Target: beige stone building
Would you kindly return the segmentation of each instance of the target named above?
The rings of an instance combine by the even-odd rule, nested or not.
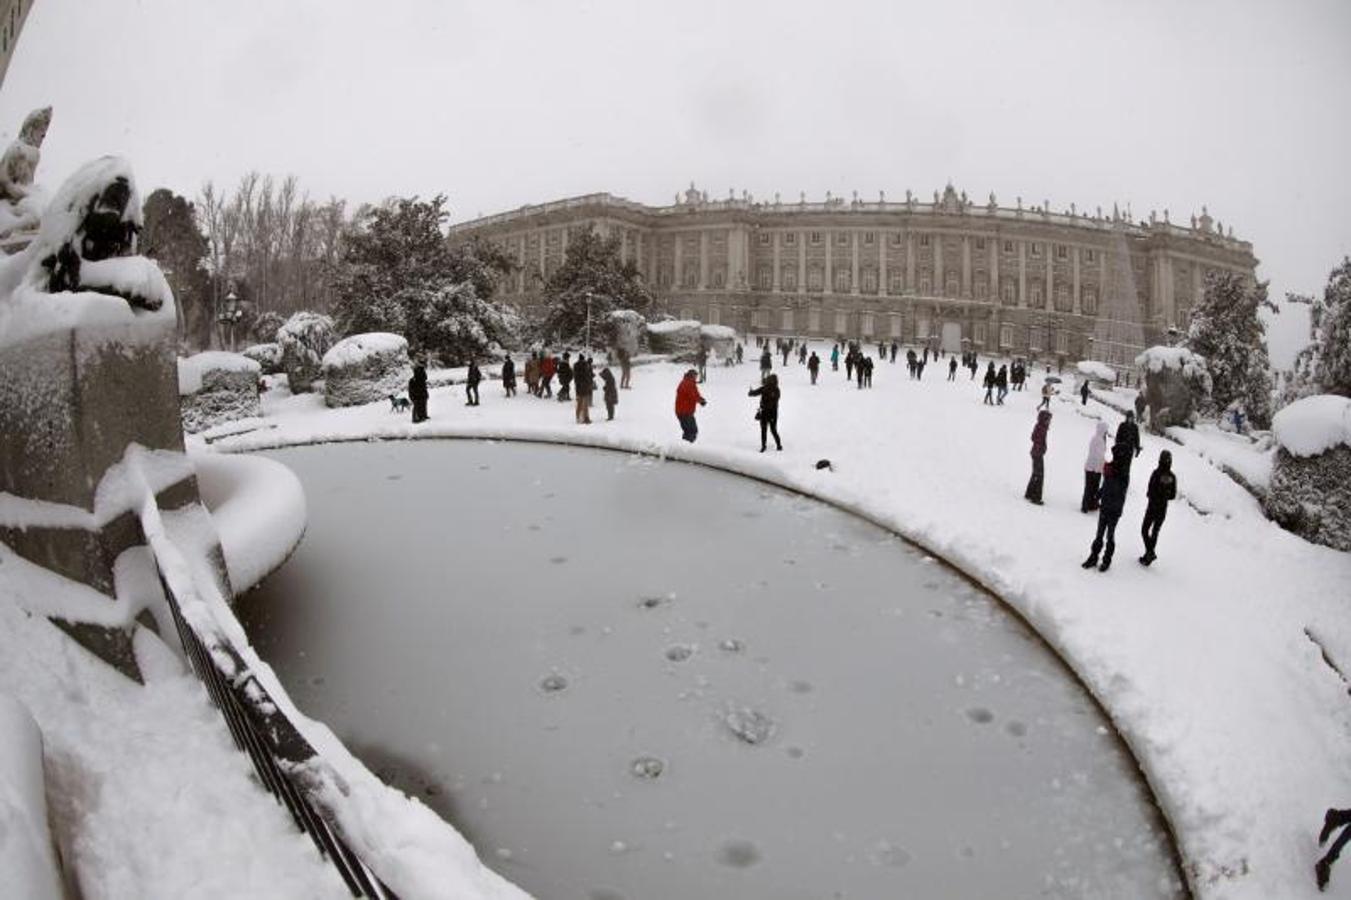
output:
[[[2,84],[21,29],[34,0],[0,0],[0,86]]]
[[[993,196],[979,206],[950,186],[923,203],[909,194],[900,202],[834,198],[819,202],[757,201],[747,195],[715,201],[692,186],[670,206],[652,207],[602,193],[531,206],[451,226],[452,243],[475,236],[497,243],[520,264],[503,286],[503,298],[524,308],[537,301],[544,280],[561,264],[571,236],[588,227],[619,238],[624,257],[636,265],[652,287],[664,312],[757,334],[881,340],[1064,361],[1091,358],[1127,366],[1142,347],[1167,340],[1170,328],[1185,329],[1207,272],[1230,269],[1252,278],[1257,264],[1250,244],[1225,234],[1204,210],[1185,227],[1154,215],[1141,223],[1117,212],[1051,211],[1045,206],[1000,207]]]

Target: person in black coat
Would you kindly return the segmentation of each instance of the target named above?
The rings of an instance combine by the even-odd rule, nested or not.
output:
[[[772,356],[767,344],[760,358],[760,367],[762,378],[772,370]]]
[[[780,397],[780,389],[778,385],[777,376],[771,373],[765,376],[760,387],[751,389],[748,396],[758,396],[760,400],[756,418],[760,424],[761,447],[760,452],[766,452],[768,433],[773,435],[777,448],[780,452],[783,448],[777,428],[778,409]]]
[[[1127,411],[1123,421],[1118,427],[1115,437],[1115,444],[1125,444],[1130,448],[1134,457],[1138,457],[1141,451],[1141,446],[1138,426],[1135,421],[1134,412]]]
[[[513,360],[508,356],[504,361],[501,368],[501,377],[506,396],[511,397],[516,395],[516,384],[515,369]]]
[[[1088,380],[1086,378],[1082,384],[1080,389],[1081,401],[1081,405],[1086,406],[1090,395],[1090,389]]]
[[[993,394],[996,384],[996,373],[993,362],[991,361],[984,377],[983,384],[985,388],[985,394],[983,400],[983,405],[994,405]]]
[[[618,401],[618,392],[614,377],[609,368],[605,366],[600,373],[600,377],[603,384],[603,400],[605,404],[607,413],[607,421],[614,419],[614,414]]]
[[[557,365],[556,372],[559,383],[559,390],[557,396],[558,402],[564,402],[571,399],[570,389],[574,375],[573,368],[570,362],[570,356],[569,352],[565,352]]]
[[[427,376],[425,365],[419,362],[413,366],[413,374],[408,384],[408,392],[412,407],[412,423],[419,423],[428,420],[427,408],[428,394]]]
[[[466,391],[467,401],[466,405],[471,406],[479,406],[479,385],[482,379],[482,374],[474,359],[470,358],[466,378]]]
[[[1148,566],[1157,558],[1155,551],[1159,532],[1166,516],[1167,504],[1177,496],[1177,480],[1171,469],[1172,456],[1170,450],[1161,450],[1157,469],[1151,474],[1147,490],[1147,508],[1142,524],[1142,536],[1146,552],[1138,559],[1141,564]]]
[[[1115,530],[1123,510],[1128,487],[1130,463],[1133,451],[1126,444],[1118,443],[1112,449],[1112,461],[1104,465],[1103,482],[1099,494],[1099,518],[1096,532],[1089,556],[1082,565],[1086,570],[1097,566],[1103,573],[1110,568],[1115,548]],[[1102,553],[1100,566],[1098,557]]]
[[[810,375],[811,384],[815,386],[819,374],[820,362],[819,357],[814,350],[807,361],[807,365]]]

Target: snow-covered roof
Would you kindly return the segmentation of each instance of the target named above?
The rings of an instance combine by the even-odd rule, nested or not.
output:
[[[671,320],[663,322],[649,323],[646,328],[650,333],[665,334],[692,329],[699,329],[701,325],[700,321],[692,320]]]
[[[178,359],[178,370],[179,392],[182,397],[201,391],[204,375],[210,371],[250,372],[261,376],[261,367],[259,363],[241,354],[224,351],[208,351],[188,357]]]
[[[1293,402],[1276,413],[1272,421],[1272,431],[1278,443],[1292,455],[1302,457],[1319,455],[1339,445],[1351,445],[1351,398],[1325,394],[1307,397]]]
[[[1088,377],[1106,381],[1116,381],[1116,372],[1108,365],[1099,361],[1089,360],[1082,360],[1077,363],[1076,367],[1079,373]]]
[[[736,333],[732,327],[724,325],[709,324],[701,325],[701,334],[712,339],[735,339]]]
[[[1135,364],[1140,368],[1156,373],[1166,369],[1181,369],[1184,375],[1191,377],[1206,371],[1204,358],[1185,348],[1158,345],[1148,348],[1136,357]]]
[[[374,332],[355,335],[345,338],[330,348],[323,358],[322,367],[326,370],[333,368],[343,368],[358,364],[373,355],[391,353],[406,352],[408,344],[405,338],[394,333]]]

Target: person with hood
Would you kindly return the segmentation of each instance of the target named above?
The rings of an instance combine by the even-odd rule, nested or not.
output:
[[[556,372],[559,383],[559,390],[556,399],[561,403],[571,399],[571,387],[574,376],[573,368],[570,362],[570,352],[564,351],[561,361],[557,363]]]
[[[1115,437],[1115,443],[1124,443],[1133,450],[1133,456],[1138,457],[1141,451],[1141,446],[1138,426],[1135,421],[1134,412],[1126,411],[1124,420],[1118,427]]]
[[[1089,556],[1081,565],[1086,570],[1098,565],[1099,571],[1106,572],[1110,567],[1115,548],[1115,530],[1123,510],[1128,487],[1131,452],[1129,446],[1117,442],[1112,448],[1112,461],[1104,466],[1103,483],[1099,493],[1099,518],[1096,532]],[[1102,553],[1100,566],[1098,557]]]
[[[847,381],[854,380],[855,352],[851,346],[845,356],[846,378]]]
[[[761,447],[760,452],[766,452],[768,434],[772,434],[776,443],[777,450],[782,451],[783,447],[777,428],[778,408],[780,397],[780,389],[778,385],[777,376],[771,373],[764,378],[761,387],[750,389],[748,396],[759,396],[759,408],[755,416],[760,424]]]
[[[614,377],[609,367],[601,369],[600,377],[603,384],[603,399],[607,413],[607,421],[612,421],[618,401],[618,391]]]
[[[863,371],[864,387],[871,389],[872,385],[872,377],[874,368],[874,364],[872,358],[866,355],[861,355],[860,364]]]
[[[507,356],[502,365],[500,374],[506,397],[512,397],[516,395],[516,379],[514,363],[510,356]]]
[[[830,357],[833,372],[834,371],[838,371],[840,354],[838,343],[833,345]]]
[[[995,377],[996,399],[997,405],[1003,405],[1008,393],[1008,371],[1006,365],[1001,365]]]
[[[1088,378],[1085,378],[1082,383],[1080,391],[1081,401],[1081,406],[1086,406],[1090,395],[1090,390]]]
[[[697,407],[706,405],[706,401],[699,392],[697,381],[697,371],[689,368],[678,386],[675,401],[675,413],[682,430],[682,439],[691,443],[696,441],[698,433],[697,421],[695,415]]]
[[[1148,566],[1157,558],[1155,551],[1159,532],[1166,516],[1167,504],[1177,496],[1177,480],[1171,469],[1172,456],[1170,450],[1161,450],[1157,467],[1150,477],[1147,490],[1147,508],[1142,524],[1142,536],[1146,552],[1138,559],[1141,564]]]
[[[466,378],[466,393],[468,406],[479,406],[479,385],[482,380],[482,374],[475,359],[471,357],[469,361]]]
[[[1047,450],[1049,425],[1052,415],[1049,410],[1041,410],[1031,435],[1032,447],[1031,451],[1032,463],[1032,473],[1025,492],[1025,499],[1037,505],[1043,505],[1042,497],[1044,478],[1044,457]]]
[[[816,385],[820,366],[820,359],[814,350],[807,361],[807,366],[809,371],[811,384]]]
[[[955,379],[958,366],[956,355],[949,360],[949,368],[948,381],[954,381]]]
[[[1099,506],[1098,496],[1100,488],[1107,447],[1108,429],[1106,422],[1099,420],[1096,424],[1094,433],[1089,442],[1085,464],[1085,479],[1083,495],[1081,502],[1081,512],[1086,513],[1096,511]]]
[[[413,365],[413,373],[408,384],[408,392],[412,407],[412,423],[419,423],[428,420],[427,405],[429,395],[427,375],[425,364],[420,361]]]
[[[994,405],[993,394],[996,384],[996,374],[993,361],[991,361],[984,377],[983,382],[985,393],[983,400],[983,405]]]

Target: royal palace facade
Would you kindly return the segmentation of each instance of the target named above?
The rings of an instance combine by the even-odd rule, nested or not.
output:
[[[1090,357],[1125,367],[1142,348],[1185,329],[1208,272],[1224,270],[1255,278],[1256,261],[1250,244],[1228,235],[1204,210],[1185,227],[1154,215],[1141,222],[1119,212],[1050,211],[1047,207],[1000,207],[993,196],[979,206],[950,186],[924,203],[909,195],[900,202],[831,198],[821,202],[759,202],[746,195],[715,201],[691,186],[672,206],[652,207],[602,193],[528,207],[451,226],[452,243],[476,237],[496,243],[519,263],[501,287],[502,299],[524,308],[536,301],[543,283],[563,261],[570,238],[588,227],[619,239],[622,255],[645,276],[664,312],[757,334],[881,340],[1064,361]]]

